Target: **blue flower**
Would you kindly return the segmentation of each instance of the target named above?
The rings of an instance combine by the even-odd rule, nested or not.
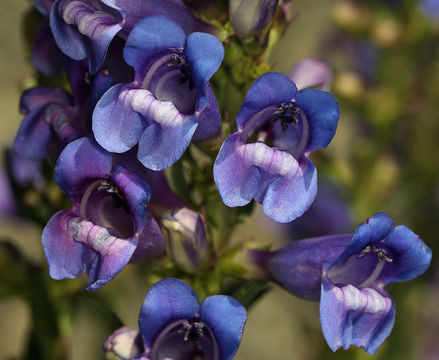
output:
[[[135,1],[129,0],[56,0],[53,5],[50,16],[50,25],[56,42],[61,50],[74,60],[81,60],[88,59],[90,73],[94,74],[99,70],[105,59],[110,43],[117,34],[124,39],[128,36],[135,23],[144,17],[157,14],[165,15],[180,25],[188,33],[195,31],[201,31],[209,29],[207,25],[196,19],[181,0],[162,0],[158,1],[150,0]]]
[[[147,211],[146,206],[151,194],[148,184],[137,174],[113,162],[112,156],[88,138],[80,138],[68,144],[59,157],[55,169],[55,180],[63,192],[67,194],[72,204],[72,209],[58,212],[48,222],[43,232],[42,241],[51,277],[55,279],[74,278],[85,271],[89,277],[87,290],[96,290],[114,278],[128,262],[138,262],[155,255],[163,250],[163,238],[157,223]]]
[[[169,19],[162,16],[152,16],[138,22],[129,35],[124,50],[125,61],[135,69],[135,78],[132,83],[115,85],[106,92],[97,104],[93,114],[93,131],[97,141],[105,149],[110,152],[123,153],[134,147],[138,143],[138,158],[145,167],[154,170],[161,170],[170,166],[181,157],[192,139],[200,139],[212,136],[220,130],[220,115],[217,102],[208,81],[218,68],[224,55],[222,43],[212,35],[195,32],[186,37],[183,29]]]
[[[91,133],[91,115],[90,111],[96,102],[96,98],[100,97],[113,83],[113,78],[105,72],[100,72],[89,81],[81,62],[68,62],[67,72],[73,93],[73,97],[61,88],[53,87],[37,87],[29,89],[23,92],[20,103],[20,110],[25,116],[20,125],[14,143],[14,150],[23,157],[30,160],[41,160],[45,158],[50,144],[54,144],[52,150],[56,157],[66,144],[78,138]]]
[[[412,280],[426,271],[431,263],[432,252],[417,235],[404,225],[394,227],[392,219],[386,213],[377,213],[358,227],[353,235],[335,235],[301,240],[273,253],[253,250],[248,254],[251,261],[266,272],[266,277],[278,283],[295,295],[312,300],[320,300],[320,317],[323,334],[330,348],[335,351],[341,347],[346,349],[353,345],[364,348],[368,353],[373,354],[391,332],[394,323],[395,309],[393,301],[383,287],[389,283]]]
[[[225,360],[232,359],[239,346],[246,320],[246,312],[243,306],[234,298],[223,295],[216,295],[205,298],[200,304],[197,296],[193,289],[186,283],[178,279],[167,278],[152,285],[145,298],[139,316],[139,326],[145,352],[137,355],[136,359],[146,359],[157,360],[161,359],[190,360],[194,359]],[[136,337],[134,331],[132,337]],[[118,329],[116,336],[120,333]]]
[[[312,151],[328,145],[335,134],[339,116],[338,103],[329,93],[314,89],[297,90],[296,85],[285,75],[273,72],[262,75],[251,86],[236,119],[238,130],[226,139],[214,163],[214,179],[224,203],[228,206],[233,207],[246,205],[253,199],[262,204],[266,215],[279,222],[288,222],[300,216],[311,204],[317,192],[317,173],[314,165],[308,156]]]

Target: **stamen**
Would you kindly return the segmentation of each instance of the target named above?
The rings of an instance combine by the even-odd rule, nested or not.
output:
[[[273,114],[271,121],[273,123],[279,120],[281,121],[281,127],[283,132],[286,132],[288,129],[288,125],[291,124],[297,125],[299,121],[300,117],[300,108],[296,107],[294,103],[290,102],[291,103],[284,103],[280,104],[276,111]]]

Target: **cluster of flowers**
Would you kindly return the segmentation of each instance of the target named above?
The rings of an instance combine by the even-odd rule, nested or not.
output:
[[[55,161],[55,181],[71,201],[72,209],[56,212],[44,228],[42,241],[51,277],[55,279],[75,278],[84,272],[88,275],[88,290],[96,290],[111,281],[128,263],[143,262],[166,252],[172,261],[185,272],[195,274],[204,267],[214,265],[207,220],[171,191],[163,171],[178,161],[192,142],[215,141],[223,136],[220,107],[209,81],[223,62],[224,46],[215,36],[216,28],[196,18],[181,0],[142,1],[116,0],[33,0],[44,18],[36,33],[33,61],[38,71],[50,77],[65,70],[72,92],[56,87],[36,87],[23,92],[20,107],[24,117],[14,143],[14,152],[27,160],[40,161],[48,156]],[[431,250],[406,226],[395,226],[389,215],[378,213],[359,226],[353,235],[333,235],[298,241],[278,251],[245,250],[245,276],[275,282],[299,297],[320,301],[320,314],[323,333],[332,350],[357,345],[372,354],[389,334],[394,324],[394,304],[382,287],[390,282],[410,280],[423,273],[430,264]],[[253,200],[263,205],[264,214],[278,222],[290,222],[302,215],[312,203],[317,191],[317,171],[308,154],[328,145],[335,134],[339,116],[338,104],[331,94],[315,87],[324,84],[328,74],[310,59],[289,76],[274,72],[265,73],[253,82],[236,117],[236,130],[225,139],[213,165],[214,180],[223,202],[230,207],[245,206]],[[120,328],[105,341],[104,348],[122,359],[232,359],[238,348],[246,319],[246,310],[236,299],[225,295],[210,295],[199,304],[197,296],[190,286],[181,280],[168,278],[151,285],[140,312],[138,329]],[[269,24],[278,6],[285,12],[289,1],[231,1],[229,7],[231,23],[240,39],[258,33]],[[241,15],[250,12],[252,21]]]

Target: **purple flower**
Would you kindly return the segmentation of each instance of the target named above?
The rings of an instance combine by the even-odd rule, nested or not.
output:
[[[93,74],[97,72],[103,64],[108,49],[111,42],[116,35],[126,40],[126,38],[135,24],[143,17],[159,14],[165,15],[180,25],[187,34],[197,30],[210,29],[207,25],[196,19],[190,12],[181,0],[144,0],[140,1],[124,0],[56,0],[52,8],[50,19],[50,24],[55,40],[62,51],[74,60],[88,59],[89,65],[89,71]]]
[[[141,356],[154,360],[164,359],[168,358],[178,360],[191,360],[196,358],[214,360],[231,360],[239,347],[246,319],[246,312],[243,306],[234,298],[223,295],[207,296],[200,305],[197,295],[189,285],[178,279],[169,278],[160,281],[151,286],[144,300],[139,317],[139,326],[146,352]]]
[[[136,70],[134,82],[127,84],[117,84],[107,91],[97,104],[93,116],[93,132],[99,144],[109,152],[124,153],[139,143],[137,157],[145,167],[154,170],[161,170],[170,166],[181,157],[192,139],[196,140],[209,137],[217,133],[220,126],[220,115],[217,102],[208,81],[218,68],[224,55],[224,50],[221,42],[211,35],[204,33],[193,33],[186,37],[183,29],[170,20],[162,16],[152,16],[139,21],[135,26],[128,37],[124,51],[125,61]]]
[[[246,205],[253,199],[262,204],[266,215],[279,222],[288,222],[300,216],[312,203],[317,191],[317,173],[314,165],[308,156],[313,151],[321,147],[326,147],[334,136],[339,116],[338,103],[329,93],[314,89],[297,90],[296,85],[285,75],[278,73],[267,73],[258,78],[251,86],[236,119],[238,130],[226,139],[214,163],[214,179],[224,203],[228,206],[233,207]]]
[[[42,241],[51,277],[55,279],[74,278],[84,271],[89,277],[87,290],[95,290],[107,283],[119,273],[128,262],[141,261],[162,251],[163,247],[163,238],[156,222],[147,212],[146,207],[151,195],[149,186],[140,176],[113,162],[112,155],[101,149],[88,138],[81,138],[69,144],[61,154],[55,167],[55,180],[63,192],[67,194],[72,204],[72,209],[58,212],[50,219],[43,232]]]
[[[276,10],[279,0],[229,0],[229,11],[230,23],[240,38],[244,38],[261,32],[270,22]]]
[[[91,133],[91,120],[90,107],[112,84],[112,77],[105,72],[100,73],[93,77],[93,82],[89,81],[86,72],[80,63],[70,62],[67,71],[73,92],[73,97],[61,88],[51,87],[38,87],[29,89],[23,92],[20,103],[20,110],[25,116],[20,125],[14,143],[14,150],[23,157],[30,160],[42,160],[47,154],[51,143],[56,157],[65,145],[75,139]]]
[[[335,351],[341,347],[346,349],[353,345],[363,348],[372,355],[388,336],[393,328],[395,312],[393,301],[384,289],[385,285],[395,282],[412,280],[426,271],[430,264],[432,255],[431,251],[416,234],[404,225],[395,227],[391,218],[386,213],[377,213],[358,227],[353,235],[334,235],[302,240],[291,244],[277,252],[250,251],[249,257],[253,263],[266,270],[268,278],[278,283],[293,294],[307,299],[316,300],[320,299],[320,317],[323,334],[330,348]]]

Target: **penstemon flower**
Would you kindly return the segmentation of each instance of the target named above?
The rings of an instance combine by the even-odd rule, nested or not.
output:
[[[264,212],[267,216],[279,222],[289,222],[300,216],[311,204],[317,192],[317,173],[314,165],[308,156],[312,151],[328,145],[335,133],[339,116],[338,103],[329,93],[314,89],[297,90],[296,85],[285,75],[275,72],[264,74],[252,84],[236,119],[238,130],[226,139],[215,161],[214,168],[215,183],[225,204],[231,207],[246,205],[253,199],[262,204]]]
[[[141,309],[138,322],[145,352],[137,355],[134,359],[142,359],[159,360],[163,359],[186,360],[198,359],[215,360],[231,360],[238,349],[247,317],[244,307],[235,299],[229,296],[216,295],[205,298],[200,305],[197,295],[189,285],[179,279],[167,278],[152,285],[145,298]],[[129,334],[128,348],[123,348],[124,354],[135,349],[132,345],[137,335],[135,331],[128,329],[124,330],[119,329],[106,340],[106,344],[111,345],[111,340],[122,334],[124,337]],[[103,345],[109,350],[115,352],[112,347]]]
[[[180,158],[192,139],[203,139],[216,134],[220,127],[220,115],[217,102],[208,81],[218,68],[224,56],[224,50],[220,41],[210,34],[195,32],[186,37],[183,29],[169,19],[162,16],[152,16],[138,22],[129,35],[124,50],[125,61],[135,69],[135,78],[132,83],[115,85],[106,92],[97,104],[93,114],[93,132],[99,144],[109,152],[123,153],[131,149],[138,143],[138,159],[147,168],[154,170],[162,170],[170,166]]]
[[[358,227],[353,235],[334,235],[297,241],[275,252],[249,250],[249,261],[263,272],[259,274],[280,284],[287,290],[300,297],[312,300],[320,300],[320,317],[323,334],[330,348],[334,351],[341,347],[346,349],[353,345],[364,348],[368,353],[373,354],[390,333],[394,325],[395,307],[393,301],[383,287],[389,283],[412,280],[426,271],[430,264],[432,256],[431,251],[416,234],[404,225],[395,227],[391,218],[386,213],[377,213]]]
[[[69,144],[60,155],[55,168],[55,180],[60,187],[69,197],[72,204],[72,209],[58,212],[50,219],[43,232],[42,241],[51,277],[55,279],[74,278],[85,271],[89,277],[87,290],[96,290],[114,278],[129,261],[141,261],[160,253],[163,248],[163,239],[157,223],[147,211],[146,207],[151,195],[149,186],[140,176],[113,162],[111,154],[103,150],[89,138],[81,138]]]

